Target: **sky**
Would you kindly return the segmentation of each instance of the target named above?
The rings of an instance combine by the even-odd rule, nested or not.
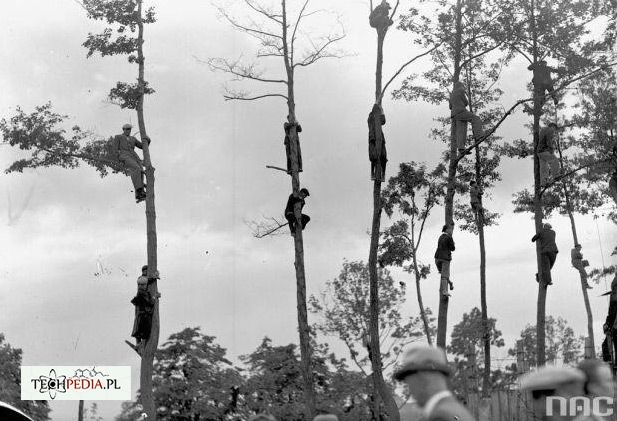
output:
[[[246,222],[270,216],[281,216],[291,185],[285,173],[264,168],[268,165],[285,166],[282,125],[287,112],[281,99],[234,103],[222,99],[227,75],[211,72],[204,61],[213,57],[252,59],[257,48],[253,41],[225,24],[210,1],[152,1],[159,20],[146,28],[146,77],[157,93],[146,98],[145,115],[156,174],[156,194],[161,325],[161,342],[184,327],[200,326],[205,334],[214,335],[233,360],[254,350],[265,335],[279,345],[297,341],[293,239],[288,235],[255,239]],[[0,175],[0,330],[11,345],[23,349],[23,365],[131,365],[134,392],[138,387],[139,359],[122,341],[130,338],[136,278],[146,261],[145,206],[134,204],[129,177],[116,174],[102,179],[91,167],[70,170],[54,168]],[[325,6],[339,14],[347,35],[339,47],[347,53],[344,58],[325,60],[296,73],[297,118],[302,125],[303,183],[311,192],[304,210],[312,219],[303,236],[308,294],[316,294],[340,272],[343,260],[367,260],[372,209],[372,190],[367,153],[366,118],[374,97],[375,32],[367,26],[368,1],[344,0],[331,5],[322,0],[314,0],[315,7]],[[0,7],[0,117],[10,117],[19,104],[26,112],[51,100],[57,112],[68,115],[67,128],[75,123],[104,137],[120,133],[123,123],[136,123],[136,115],[107,102],[107,92],[118,81],[134,81],[137,69],[121,57],[87,57],[83,43],[88,33],[102,30],[102,24],[90,21],[75,0],[7,0]],[[522,329],[535,321],[536,302],[534,224],[530,215],[513,214],[512,193],[532,185],[532,160],[504,160],[501,178],[485,206],[502,214],[499,225],[486,229],[488,309],[510,348]],[[448,112],[445,107],[396,101],[384,98],[390,176],[402,161],[437,163],[444,146],[428,138],[435,118]],[[568,218],[557,215],[550,220],[556,230],[559,253],[547,299],[547,314],[566,318],[578,335],[586,334],[586,321],[578,276],[568,262],[572,242]],[[449,328],[479,302],[479,257],[477,237],[457,230],[452,275],[456,288],[450,301]],[[610,264],[617,229],[603,218],[608,206],[598,212],[599,218],[576,215],[579,237],[585,256],[595,268]],[[408,58],[420,52],[405,33],[391,31],[386,42],[384,74],[389,76]],[[503,108],[526,96],[525,87],[530,78],[522,61],[515,60],[502,76]],[[443,209],[438,209],[429,220],[421,258],[430,264],[443,219]],[[597,345],[607,307],[605,282],[590,291]],[[518,112],[497,131],[505,140],[529,136],[525,116]],[[422,284],[425,305],[438,310],[438,277],[434,273]],[[52,402],[52,420],[74,419],[77,402]],[[99,402],[99,413],[108,421],[119,413],[120,402]],[[409,288],[405,310],[410,316],[419,313],[413,287]],[[5,169],[19,154],[3,145],[0,167]],[[269,61],[267,75],[282,76],[282,63]],[[505,348],[495,352],[496,365],[508,363]],[[429,68],[426,61],[413,66],[413,73]],[[259,94],[269,86],[244,85]],[[393,271],[398,280],[411,281],[408,274]],[[335,338],[326,338],[339,351]],[[314,28],[327,29],[319,20]]]

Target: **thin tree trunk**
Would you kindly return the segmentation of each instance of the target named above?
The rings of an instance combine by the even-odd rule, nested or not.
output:
[[[147,185],[146,212],[148,278],[155,278],[157,271],[157,244],[155,198],[155,177],[150,155],[143,110],[145,81],[144,76],[144,56],[143,52],[144,34],[144,28],[142,20],[142,0],[138,0],[138,27],[137,60],[139,68],[138,81],[140,92],[137,108],[138,123],[142,140],[145,171]],[[140,399],[143,410],[147,415],[149,420],[156,420],[156,410],[153,395],[152,379],[154,355],[158,347],[160,325],[158,297],[156,298],[152,317],[152,325],[150,335],[143,348],[141,356],[140,379]],[[149,292],[154,297],[158,296],[157,281],[149,285]]]
[[[418,268],[417,260],[416,255],[416,249],[413,252],[413,260],[415,280],[417,296],[419,306],[420,310],[420,314],[423,322],[424,331],[429,345],[433,344],[432,338],[430,332],[430,328],[428,320],[423,302],[421,291],[421,277]]]
[[[84,411],[84,402],[83,400],[79,400],[78,409],[78,421],[83,421]]]
[[[545,332],[547,283],[550,278],[550,271],[545,274],[542,258],[540,244],[536,241],[536,251],[538,274],[538,287],[536,335],[537,339],[536,345],[537,349],[537,366],[543,366],[546,362],[546,356],[545,351],[546,343]],[[543,213],[541,191],[541,183],[539,169],[539,160],[537,155],[537,151],[539,139],[539,130],[542,107],[537,94],[538,90],[534,84],[534,111],[533,132],[534,154],[534,213],[535,233],[540,232],[543,221]],[[536,65],[539,59],[537,45],[537,33],[535,21],[535,0],[531,0],[531,17],[530,22],[533,45],[533,61]]]
[[[310,330],[308,322],[306,299],[306,284],[303,243],[303,233],[301,221],[301,210],[299,202],[293,208],[296,219],[296,227],[294,239],[295,263],[294,261],[297,289],[297,313],[299,332],[301,361],[304,395],[306,410],[306,420],[312,420],[316,413],[316,408],[312,365],[311,362],[312,352],[310,344]],[[288,111],[291,122],[297,122],[295,114],[294,79],[294,70],[290,58],[290,53],[287,38],[287,27],[286,0],[282,0],[284,59],[288,82]],[[295,195],[299,194],[300,187],[298,149],[299,139],[295,124],[289,130],[292,173],[292,190]]]
[[[581,281],[581,285],[587,316],[587,329],[591,347],[595,355],[595,342],[593,326],[593,316],[590,305],[587,287],[588,283],[586,277],[582,271],[575,268],[578,273]],[[562,182],[562,187],[566,204],[566,209],[570,221],[574,245],[579,244],[575,221],[572,209],[569,190],[568,189],[568,185],[565,179]],[[559,154],[561,173],[564,173],[564,167],[562,151],[558,141],[557,146]]]
[[[369,257],[370,308],[369,333],[370,339],[372,376],[374,387],[384,403],[389,421],[400,421],[399,411],[391,391],[384,380],[382,367],[379,330],[379,295],[377,265],[377,255],[379,244],[381,212],[382,212],[381,195],[382,170],[380,160],[383,140],[379,113],[374,113],[375,136],[376,150],[375,177],[373,189],[373,211]],[[375,80],[375,103],[381,106],[382,80],[383,54],[383,45],[387,29],[377,32],[377,54]]]
[[[491,374],[491,358],[490,327],[488,321],[487,299],[486,276],[486,255],[484,225],[484,209],[481,195],[480,197],[479,206],[479,212],[476,218],[478,233],[480,252],[480,276],[481,312],[483,331],[484,359],[483,381],[482,392],[483,397],[489,397],[491,388],[490,376]],[[480,190],[482,187],[481,179],[482,181],[480,162],[481,157],[479,147],[475,149],[476,157],[476,163],[475,167],[476,173],[476,182]]]
[[[457,165],[456,121],[451,118],[450,156],[449,161],[448,178],[445,202],[445,225],[453,224],[453,215],[455,188]],[[456,13],[456,35],[454,53],[454,59],[453,84],[459,81],[461,68],[460,68],[462,49],[462,0],[457,0]],[[447,322],[447,316],[449,300],[448,296],[441,293],[441,281],[440,284],[440,299],[438,316],[437,339],[437,346],[444,348],[446,347]]]

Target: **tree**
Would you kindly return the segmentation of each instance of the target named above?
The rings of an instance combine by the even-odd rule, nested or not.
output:
[[[546,338],[547,342],[546,351],[546,361],[554,361],[561,359],[564,364],[574,365],[580,359],[584,345],[584,338],[576,336],[573,330],[568,324],[566,320],[560,317],[556,319],[552,316],[547,316],[546,321]],[[524,356],[530,367],[536,366],[538,361],[537,354],[537,331],[536,326],[529,324],[521,331],[520,338],[523,344]],[[516,348],[508,349],[508,355],[516,356]]]
[[[374,352],[370,340],[370,298],[369,271],[367,265],[361,261],[344,261],[342,271],[337,278],[327,282],[319,297],[311,296],[309,302],[311,312],[321,316],[319,321],[314,324],[314,330],[328,336],[333,336],[343,341],[348,349],[355,364],[367,377],[371,374],[367,368],[371,367],[370,355]],[[401,312],[405,299],[405,283],[397,283],[386,269],[379,270],[380,334],[379,343],[386,348],[381,354],[381,360],[385,361],[384,370],[392,367],[405,346],[421,336],[421,318],[404,318]],[[431,319],[429,310],[427,314],[430,329]]]
[[[297,357],[297,345],[274,346],[269,338],[265,338],[253,353],[240,357],[247,367],[247,378],[242,390],[244,409],[247,415],[254,413],[269,413],[282,420],[298,421],[304,418],[303,385],[301,362]],[[317,407],[323,411],[337,414],[341,420],[349,421],[358,420],[367,421],[375,418],[370,418],[369,394],[362,374],[348,370],[343,360],[337,359],[329,350],[327,345],[314,345],[313,375],[315,379]]]
[[[425,335],[429,344],[432,344],[432,331],[427,313],[428,309],[423,306],[420,281],[426,279],[430,272],[430,266],[419,261],[418,255],[426,221],[434,207],[440,205],[444,195],[444,177],[445,167],[441,164],[431,171],[426,170],[426,164],[419,164],[413,162],[401,164],[397,175],[389,179],[387,188],[383,193],[384,210],[391,219],[395,213],[398,219],[383,232],[383,242],[380,246],[381,254],[379,260],[384,266],[392,265],[403,267],[406,272],[414,274],[420,315],[423,323]]]
[[[202,333],[198,327],[184,329],[171,335],[165,343],[157,350],[153,368],[153,393],[159,420],[194,419],[210,419],[214,420],[231,419],[240,419],[236,416],[239,409],[233,407],[233,390],[241,388],[245,382],[239,372],[226,357],[226,350],[215,342],[216,338]],[[132,402],[123,405],[121,414],[117,417],[117,421],[134,420],[141,412],[139,405]]]
[[[402,18],[401,27],[405,30],[418,35],[415,41],[426,47],[434,47],[430,55],[435,66],[430,70],[422,74],[422,81],[417,82],[417,75],[413,75],[404,80],[401,87],[393,94],[395,98],[410,101],[421,99],[434,104],[442,104],[448,100],[449,87],[465,78],[465,70],[473,61],[487,56],[500,65],[506,62],[510,56],[506,53],[498,54],[500,50],[506,50],[508,32],[505,20],[510,8],[507,2],[496,0],[487,1],[477,0],[443,1],[433,20],[425,16],[418,17],[418,13],[414,10]],[[457,167],[462,158],[458,156],[456,137],[456,120],[443,118],[439,122],[450,127],[450,135],[443,139],[450,146],[443,157],[448,161],[447,183],[444,204],[445,225],[454,224],[454,199],[457,186],[456,179]],[[449,297],[441,294],[438,318],[437,346],[446,347],[447,317]],[[514,109],[517,104],[503,115],[491,130],[486,131],[482,138],[476,138],[473,145],[467,148],[467,152],[487,139]],[[469,54],[471,45],[474,53]]]
[[[598,10],[593,2],[575,0],[558,3],[546,0],[519,0],[512,3],[516,11],[512,16],[519,17],[511,23],[514,30],[512,47],[534,67],[542,60],[547,59],[559,60],[566,66],[558,70],[563,81],[551,95],[555,99],[559,98],[564,88],[575,81],[588,76],[584,73],[599,65],[607,66],[606,57],[598,54],[597,45],[593,44],[584,45],[582,39],[589,33],[587,24],[598,17]],[[536,233],[540,231],[545,215],[543,209],[543,194],[548,186],[541,186],[538,157],[536,153],[539,139],[540,118],[543,113],[543,105],[546,99],[541,81],[534,79],[533,86],[533,110],[528,110],[533,116],[534,185],[533,200],[533,209]],[[546,362],[545,349],[545,329],[547,285],[550,281],[550,272],[542,264],[540,245],[536,242],[536,249],[539,283],[537,309],[536,336],[538,365],[542,365]]]
[[[13,348],[6,340],[4,335],[0,333],[0,401],[5,402],[17,408],[37,421],[45,421],[50,420],[49,414],[50,410],[48,402],[44,400],[38,401],[33,401],[21,400],[21,377],[20,372],[22,361],[22,350],[18,348]]]
[[[110,170],[117,171],[122,168],[108,156],[106,142],[102,140],[91,140],[93,135],[74,126],[70,138],[62,125],[67,116],[53,112],[50,103],[35,108],[33,113],[27,114],[18,107],[16,115],[8,120],[2,119],[0,127],[4,138],[10,145],[31,152],[29,158],[21,159],[12,164],[7,171],[22,171],[26,168],[57,166],[74,169],[82,160],[93,166],[104,176]],[[153,8],[143,10],[143,0],[84,0],[82,5],[92,20],[104,20],[114,28],[107,28],[100,34],[90,34],[83,45],[88,49],[88,58],[97,52],[103,55],[128,55],[128,62],[138,64],[137,83],[118,82],[110,91],[109,99],[124,108],[133,109],[137,112],[139,129],[142,139],[147,139],[143,108],[144,95],[154,93],[145,80],[145,60],[143,51],[144,35],[144,25],[155,22]],[[154,308],[151,333],[141,353],[140,387],[142,408],[151,419],[156,419],[152,390],[152,365],[158,342],[160,320],[157,301]],[[145,171],[148,188],[146,200],[146,214],[148,277],[155,278],[157,272],[157,252],[154,167],[151,162],[148,142],[143,141],[143,147]],[[158,295],[157,282],[148,287],[153,297]]]
[[[233,28],[254,38],[260,43],[260,49],[256,56],[261,60],[282,59],[286,75],[281,78],[264,76],[264,72],[255,64],[243,64],[240,60],[234,61],[220,58],[208,60],[211,70],[220,71],[232,75],[236,80],[258,82],[270,85],[283,85],[284,90],[251,96],[245,91],[227,89],[225,100],[251,101],[273,97],[286,99],[289,131],[292,194],[298,195],[300,188],[300,145],[297,130],[298,121],[295,109],[295,71],[300,68],[308,67],[325,58],[340,57],[340,53],[334,52],[332,46],[346,36],[341,26],[339,32],[319,37],[304,34],[301,26],[307,18],[319,15],[322,11],[307,11],[309,0],[305,0],[294,18],[290,19],[287,8],[287,0],[281,0],[281,9],[277,10],[264,6],[256,0],[243,0],[243,4],[253,13],[255,19],[243,24],[221,6],[218,11]],[[297,309],[306,411],[306,419],[312,419],[315,413],[315,398],[312,379],[310,335],[306,305],[306,284],[303,235],[302,229],[297,229],[294,236],[295,266],[297,293]],[[294,209],[296,226],[301,227],[301,203],[296,203]],[[306,37],[305,43],[300,42]]]
[[[467,394],[481,392],[484,396],[484,381],[481,386],[477,381],[478,371],[484,371],[491,357],[486,355],[485,349],[486,335],[486,325],[488,325],[488,341],[490,346],[502,348],[505,344],[501,332],[496,327],[496,319],[492,318],[485,320],[483,312],[479,308],[475,307],[468,313],[463,314],[461,322],[453,326],[450,344],[447,349],[449,353],[455,355],[453,363],[457,367],[453,379],[454,390]],[[492,372],[490,380],[495,380],[500,374]],[[488,385],[492,388],[493,384]]]

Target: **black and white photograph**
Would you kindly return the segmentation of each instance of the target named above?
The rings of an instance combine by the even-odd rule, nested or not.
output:
[[[0,14],[0,421],[617,421],[617,0],[2,0]]]

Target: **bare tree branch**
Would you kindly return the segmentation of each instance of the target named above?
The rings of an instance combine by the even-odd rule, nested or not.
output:
[[[245,79],[268,83],[276,83],[287,84],[287,81],[282,79],[272,79],[263,77],[261,72],[258,71],[255,64],[245,65],[241,64],[239,59],[233,62],[220,58],[211,58],[206,62],[212,71],[219,71],[237,76],[238,80]],[[199,61],[203,63],[203,60],[197,59]]]
[[[225,100],[228,101],[234,100],[247,101],[259,100],[260,99],[272,97],[280,97],[287,100],[288,96],[281,94],[265,94],[252,97],[248,97],[246,93],[231,93],[223,95]]]
[[[412,58],[412,59],[402,65],[389,80],[385,85],[382,91],[381,96],[382,100],[386,91],[389,86],[402,72],[407,66],[411,64],[418,59],[424,56],[429,54],[438,48],[443,44],[439,43],[429,50]]]
[[[282,40],[282,36],[267,32],[259,29],[246,26],[239,23],[235,20],[221,7],[217,7],[220,13],[231,25],[237,29],[242,31],[260,40],[263,40],[263,36],[267,37],[276,38]]]
[[[302,7],[300,11],[296,22],[294,26],[294,31],[293,29],[290,45],[290,61],[293,67],[294,62],[295,52],[295,43],[297,31],[298,29],[305,10],[309,2],[309,0],[305,0],[305,2]]]
[[[258,4],[254,4],[252,0],[244,0],[245,2],[250,8],[266,17],[267,18],[277,23],[282,25],[284,23],[280,20],[276,18],[280,18],[282,19],[282,15],[281,14],[277,14],[271,11],[267,10],[262,6]]]
[[[284,223],[273,217],[264,217],[264,221],[260,222],[256,221],[245,221],[245,223],[251,230],[255,238],[263,238],[269,236],[273,234],[283,227],[288,226],[287,222]],[[277,233],[278,235],[283,233]]]
[[[300,62],[293,65],[294,68],[298,66],[305,67],[310,65],[316,62],[321,59],[326,58],[341,58],[342,55],[331,53],[326,52],[326,49],[331,45],[343,39],[346,35],[343,31],[343,34],[334,36],[329,34],[320,48],[313,44],[315,51],[309,54]]]

